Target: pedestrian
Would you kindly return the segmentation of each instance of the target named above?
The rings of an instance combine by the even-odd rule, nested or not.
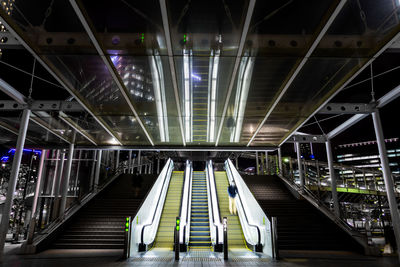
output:
[[[229,202],[229,206],[230,214],[233,215],[237,215],[237,212],[235,200],[236,196],[238,193],[237,187],[236,186],[233,180],[230,185],[228,187]]]

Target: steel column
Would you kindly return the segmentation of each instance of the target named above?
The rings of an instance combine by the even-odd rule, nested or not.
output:
[[[98,151],[96,150],[94,154],[93,152],[93,163],[91,171],[90,180],[90,189],[94,189],[94,180],[96,169],[95,170],[96,164],[95,165],[96,160]]]
[[[395,195],[394,189],[394,185],[391,171],[389,165],[385,143],[384,138],[380,116],[378,109],[372,113],[373,121],[377,142],[379,152],[385,187],[391,215],[393,228],[395,235],[397,246],[397,250],[399,259],[400,261],[400,217]]]
[[[158,156],[157,163],[157,174],[161,173],[160,172],[160,159]]]
[[[266,175],[270,174],[269,170],[268,159],[268,151],[265,151],[265,173]]]
[[[100,174],[101,162],[102,154],[102,150],[99,150],[97,154],[96,168],[95,171],[94,186],[94,190],[97,191],[97,189],[99,181]]]
[[[325,142],[326,148],[327,158],[329,171],[331,180],[331,185],[332,199],[334,207],[334,212],[336,216],[340,217],[339,203],[338,199],[337,188],[337,181],[335,173],[333,164],[334,164],[333,160],[333,156],[331,144],[329,139]]]
[[[65,210],[68,192],[69,183],[71,174],[72,163],[74,152],[74,145],[72,142],[69,147],[67,163],[64,178],[62,183],[61,200],[59,211],[59,217],[63,219]]]
[[[60,185],[63,174],[64,165],[65,151],[66,150],[62,149],[60,155],[56,178],[54,184],[54,200],[55,200],[59,197],[60,191]]]
[[[255,154],[256,158],[256,174],[259,175],[259,168],[260,170],[259,166],[259,162],[258,153],[256,150]]]
[[[132,173],[133,166],[132,157],[132,150],[129,150],[128,163],[128,169],[127,173],[130,174]]]
[[[120,150],[117,150],[116,153],[116,159],[115,166],[116,164],[115,170],[117,171],[119,166],[120,156]]]
[[[20,124],[19,133],[18,137],[10,176],[6,198],[3,209],[3,212],[0,227],[0,261],[2,261],[4,248],[6,237],[8,231],[11,209],[14,198],[14,193],[16,188],[23,151],[27,131],[31,112],[29,109],[23,110],[23,112]]]
[[[36,219],[37,207],[38,199],[41,192],[42,183],[43,179],[44,171],[43,173],[44,166],[44,162],[47,152],[47,150],[42,150],[42,152],[40,160],[38,173],[33,201],[32,208],[32,212],[29,224],[27,239],[27,244],[32,244],[34,231],[36,223]]]
[[[139,174],[142,174],[142,169],[141,162],[142,164],[141,159],[141,150],[139,150],[138,153],[137,162],[139,170]]]
[[[279,174],[283,174],[282,169],[282,160],[281,149],[279,146],[278,151],[278,162],[279,170]]]
[[[305,189],[304,188],[304,177],[302,168],[301,155],[300,144],[299,142],[295,142],[297,155],[297,161],[299,176],[301,190]]]

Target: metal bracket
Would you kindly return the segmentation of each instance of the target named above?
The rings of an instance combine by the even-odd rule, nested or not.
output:
[[[84,111],[83,107],[77,102],[73,101],[74,102],[66,101],[34,101],[28,105],[29,104],[21,104],[15,101],[9,100],[0,100],[0,111],[4,111],[21,110],[25,109],[29,107],[33,111],[66,111],[77,112]]]
[[[328,103],[327,105],[322,108],[319,112],[319,114],[369,114],[373,112],[377,104],[373,103],[368,103],[370,104],[362,103]]]
[[[294,142],[305,143],[325,143],[327,139],[326,138],[324,135],[302,135],[296,134],[298,135],[293,135],[286,141],[292,143]]]
[[[0,49],[4,48],[5,49],[19,49],[23,48],[23,47],[15,37],[9,32],[0,32]]]

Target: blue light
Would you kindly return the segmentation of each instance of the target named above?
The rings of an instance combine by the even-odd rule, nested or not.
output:
[[[301,156],[302,160],[304,157],[302,154]]]
[[[27,149],[23,149],[23,152],[33,153],[32,152],[40,155],[42,152],[41,150]],[[16,149],[14,148],[13,148],[9,150],[8,153],[9,154],[14,154]]]
[[[310,156],[311,159],[315,159],[315,157],[312,153]]]
[[[0,160],[2,162],[7,162],[9,160],[9,156],[3,156]]]

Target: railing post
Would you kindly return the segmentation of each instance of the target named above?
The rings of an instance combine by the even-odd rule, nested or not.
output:
[[[139,172],[139,174],[142,174],[141,158],[141,150],[139,150],[138,153],[137,161]]]
[[[334,212],[336,216],[340,217],[339,204],[337,192],[337,185],[336,176],[334,171],[332,150],[330,140],[325,141],[326,147],[326,151],[327,155],[328,165],[331,181],[331,187],[332,197],[334,208]]]
[[[94,184],[94,191],[97,191],[98,186],[99,182],[100,172],[101,164],[102,154],[102,150],[98,150],[97,155],[96,167],[95,171]]]
[[[174,241],[175,261],[178,261],[179,259],[180,248],[179,241],[179,237],[180,221],[180,217],[176,217],[176,224],[174,228]]]
[[[255,152],[256,160],[256,175],[259,175],[260,174],[259,161],[258,155],[258,151]]]
[[[32,212],[29,224],[28,232],[27,237],[27,244],[32,244],[33,240],[34,231],[36,224],[37,205],[39,197],[41,190],[44,172],[44,161],[47,154],[47,150],[42,150],[39,166],[38,174],[36,184],[35,192],[33,200],[32,208]]]
[[[282,148],[278,147],[278,158],[279,174],[283,175],[281,174],[283,174],[282,167],[282,160],[281,149]]]
[[[157,165],[157,174],[161,173],[160,172],[160,158],[158,154]]]
[[[69,147],[69,151],[68,156],[66,170],[62,185],[61,196],[61,201],[59,211],[59,216],[62,220],[63,219],[65,210],[68,192],[69,183],[72,165],[72,163],[74,152],[74,146],[73,142],[72,142]]]
[[[389,204],[390,211],[391,215],[393,228],[395,235],[397,246],[397,250],[399,259],[400,261],[400,216],[396,200],[394,189],[394,185],[391,171],[389,165],[385,143],[379,112],[378,109],[372,113],[373,122],[377,141],[377,142],[381,164],[387,197]]]
[[[123,259],[128,259],[130,256],[130,248],[131,230],[131,223],[132,219],[129,215],[129,217],[126,217],[125,225],[124,240],[124,246],[123,255]]]
[[[224,256],[224,260],[228,260],[228,241],[227,224],[227,217],[224,217],[223,220],[223,246]]]
[[[269,170],[270,170],[268,162],[268,151],[265,151],[265,173],[266,175],[270,175],[271,174]]]
[[[299,176],[301,190],[304,190],[304,177],[302,169],[301,153],[300,148],[300,144],[299,142],[295,142],[296,146],[297,157],[297,161]]]
[[[279,260],[279,255],[278,240],[277,223],[277,217],[271,217],[271,222],[272,228],[271,232],[272,238],[272,258],[277,260],[278,258]]]
[[[132,150],[129,150],[128,163],[128,169],[127,173],[130,174],[132,173],[131,169],[133,169],[132,154]]]
[[[23,151],[24,146],[25,142],[26,134],[28,128],[29,120],[31,113],[30,109],[24,109],[20,123],[19,133],[17,140],[16,148],[14,156],[10,175],[7,192],[6,199],[4,203],[3,212],[1,220],[0,229],[0,263],[3,258],[4,248],[6,237],[8,231],[11,209],[14,198],[14,193],[16,188]]]
[[[119,166],[120,156],[120,150],[117,150],[116,153],[115,169],[115,171],[117,171]]]

